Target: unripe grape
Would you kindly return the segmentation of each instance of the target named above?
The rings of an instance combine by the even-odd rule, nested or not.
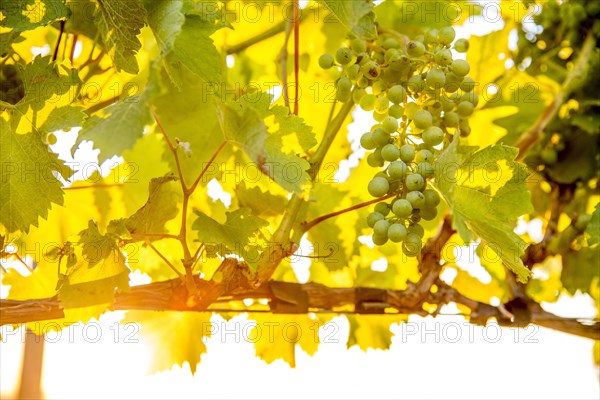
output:
[[[425,149],[420,149],[416,154],[416,156],[415,160],[417,163],[426,162],[432,163],[433,161],[433,153],[429,150]]]
[[[422,75],[413,75],[407,82],[407,88],[413,93],[419,93],[425,89],[425,82],[421,76]]]
[[[352,93],[352,98],[355,104],[359,104],[361,99],[367,94],[365,90],[360,88],[356,88]]]
[[[407,103],[405,111],[405,114],[407,118],[412,120],[416,114],[420,109],[418,105],[415,103],[410,102],[412,103]]]
[[[427,87],[432,88],[436,88],[438,89],[444,86],[446,80],[445,75],[442,71],[436,68],[433,68],[427,73],[426,80]]]
[[[473,104],[467,101],[461,101],[458,105],[456,111],[458,115],[462,117],[466,117],[470,116],[473,112],[474,108]]]
[[[416,168],[416,172],[425,178],[429,178],[433,177],[434,173],[434,169],[432,165],[428,162],[421,162],[419,163],[418,163]]]
[[[406,181],[405,180],[407,190],[412,191],[417,191],[422,190],[425,184],[425,181],[423,177],[419,174],[415,173],[416,174],[411,174],[407,176]]]
[[[426,189],[423,193],[425,200],[425,207],[429,208],[433,208],[437,207],[440,203],[441,200],[439,195],[436,191],[431,189]]]
[[[373,135],[372,132],[367,132],[362,135],[360,139],[360,143],[363,148],[367,150],[372,150],[376,148],[377,146],[373,139]]]
[[[371,212],[367,217],[367,223],[369,227],[373,228],[376,222],[380,220],[382,220],[386,217],[384,215],[378,212]]]
[[[471,128],[468,120],[466,119],[461,119],[459,123],[460,135],[463,137],[465,137],[469,135],[471,131]]]
[[[435,219],[437,215],[438,212],[436,208],[430,208],[426,207],[420,210],[420,215],[423,220],[427,221],[431,221]]]
[[[385,56],[384,52],[383,52],[378,51],[373,54],[371,59],[378,64],[383,64],[385,61]]]
[[[419,224],[413,224],[407,229],[407,233],[409,234],[412,233],[417,235],[421,238],[425,237],[424,236],[424,228]]]
[[[435,146],[443,142],[444,135],[443,130],[436,126],[432,126],[425,130],[422,135],[422,139],[427,146]]]
[[[464,77],[463,80],[460,85],[460,89],[466,92],[469,92],[475,89],[476,83],[472,78],[467,76],[468,77]]]
[[[387,233],[384,235],[379,235],[373,234],[372,239],[374,244],[378,246],[381,246],[387,243],[388,239]]]
[[[337,82],[336,86],[338,90],[350,90],[352,87],[352,82],[346,77],[341,77]]]
[[[407,230],[404,225],[397,223],[395,223],[390,226],[387,233],[389,239],[393,242],[397,243],[401,242],[406,238],[407,234]]]
[[[462,38],[460,39],[459,39],[455,42],[454,47],[455,50],[460,53],[464,53],[468,51],[469,45],[469,43],[467,39]]]
[[[458,76],[464,77],[465,76],[470,72],[470,66],[468,62],[464,60],[460,59],[458,59],[451,62],[453,63],[450,66],[451,71]]]
[[[362,76],[361,76],[357,79],[356,84],[359,88],[364,88],[368,87],[370,83],[369,81],[366,77]]]
[[[388,193],[390,187],[387,179],[380,177],[375,177],[369,182],[368,187],[368,191],[371,196],[376,197],[381,197]]]
[[[355,54],[361,54],[366,52],[367,50],[366,44],[362,39],[356,38],[357,39],[353,39],[351,43],[351,47]]]
[[[48,133],[45,138],[46,142],[48,145],[52,145],[56,144],[57,140],[56,136],[52,133]]]
[[[342,89],[338,88],[336,92],[336,99],[339,101],[344,103],[352,99],[352,93],[350,89]]]
[[[391,48],[386,51],[384,57],[384,61],[388,64],[390,60],[394,58],[397,58],[401,56],[401,54],[399,50],[395,48]]]
[[[360,73],[360,66],[356,64],[353,64],[347,68],[346,73],[349,79],[354,80],[356,80]]]
[[[413,208],[414,209],[419,209],[423,207],[424,206],[424,202],[425,200],[423,194],[419,191],[415,190],[410,192],[406,195],[406,200],[408,200]]]
[[[389,86],[393,85],[402,80],[403,76],[401,72],[402,71],[397,71],[391,68],[385,68],[383,71],[381,76],[382,82],[385,82],[387,88],[387,86]]]
[[[420,42],[416,41],[412,41],[407,44],[407,49],[406,47],[407,52],[410,57],[418,57],[422,56],[425,52],[425,46]]]
[[[448,112],[444,113],[443,121],[446,126],[451,127],[457,127],[459,123],[459,116],[457,113],[453,112]]]
[[[409,68],[410,66],[410,59],[404,55],[396,56],[398,55],[394,55],[389,58],[388,62],[390,69],[394,70],[395,71],[403,71]]]
[[[473,106],[477,106],[479,102],[479,96],[477,93],[473,92],[468,92],[470,93],[466,93],[461,96],[460,101],[467,101],[473,104]]]
[[[324,54],[320,56],[319,61],[319,66],[323,69],[330,69],[334,64],[334,57],[329,54]]]
[[[413,146],[409,144],[404,144],[400,149],[400,158],[403,162],[407,163],[412,162],[415,157],[416,153],[414,146]]]
[[[374,110],[372,114],[374,120],[381,123],[388,115],[387,111],[382,113],[380,113],[376,110]]]
[[[374,212],[381,214],[384,216],[387,216],[390,212],[390,208],[388,204],[384,202],[379,202],[381,203],[377,203],[374,208]]]
[[[387,170],[388,174],[392,180],[399,180],[404,178],[407,172],[407,166],[403,161],[399,160],[394,160],[396,161],[391,162]],[[395,144],[394,147],[396,147]]]
[[[382,122],[382,129],[388,133],[392,133],[397,131],[398,127],[398,122],[395,118],[391,117],[386,117]]]
[[[373,228],[374,233],[381,236],[386,235],[388,230],[390,226],[390,222],[385,219],[383,219],[376,222]]]
[[[399,218],[405,218],[411,215],[413,208],[411,204],[408,200],[404,199],[399,199],[394,202],[392,206],[392,210],[393,214],[397,216]]]
[[[406,101],[407,97],[407,93],[404,87],[400,85],[395,85],[388,90],[387,95],[388,98],[392,103],[397,104],[401,103]]]
[[[338,63],[342,65],[345,65],[350,63],[353,57],[351,49],[344,47],[342,47],[337,50],[335,58]]]
[[[452,54],[450,50],[448,49],[442,49],[435,54],[434,58],[436,63],[441,66],[446,66],[452,63]]]
[[[377,146],[381,146],[382,147],[389,143],[390,141],[390,134],[385,131],[381,128],[377,128],[373,133],[373,140]]]
[[[361,67],[361,72],[362,72],[364,76],[370,79],[375,79],[379,77],[380,73],[381,72],[380,67],[377,63],[373,61],[370,61],[366,63]]]
[[[410,256],[415,256],[419,254],[422,246],[421,238],[417,235],[413,233],[408,233],[405,238],[402,246],[402,250],[405,255]]]
[[[416,128],[424,130],[432,126],[433,120],[431,113],[425,110],[420,110],[415,113],[415,114],[413,118],[413,122]]]
[[[379,113],[384,113],[388,111],[389,107],[389,101],[386,96],[381,96],[377,98],[375,105],[375,110]]]
[[[432,29],[428,31],[427,31],[424,36],[424,44],[427,45],[435,44],[437,42],[438,38],[438,30],[436,29]]]
[[[444,27],[439,30],[437,37],[439,43],[446,45],[448,45],[454,41],[456,34],[454,28],[450,27]]]
[[[400,43],[394,38],[389,38],[385,39],[382,45],[383,48],[387,50],[388,49],[395,49],[400,47]]]
[[[399,119],[404,115],[404,108],[401,106],[397,104],[395,104],[391,106],[390,107],[388,111],[389,115],[390,116],[394,118]]]
[[[372,86],[372,90],[374,95],[379,96],[387,91],[387,84],[384,82],[380,80],[373,82]]]
[[[385,162],[381,156],[380,152],[373,152],[367,156],[367,161],[368,165],[374,168],[382,167],[385,163]]]
[[[385,161],[389,161],[390,162],[395,161],[399,158],[400,154],[400,150],[398,149],[396,145],[390,143],[384,146],[381,151],[382,156]]]
[[[374,95],[370,94],[365,94],[360,100],[359,106],[365,111],[371,111],[374,109],[376,101],[376,97]]]

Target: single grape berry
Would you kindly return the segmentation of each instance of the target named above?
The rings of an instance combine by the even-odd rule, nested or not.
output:
[[[336,99],[341,102],[344,103],[352,99],[352,93],[350,89],[342,89],[338,88],[336,92]]]
[[[402,250],[405,255],[410,256],[414,256],[418,255],[420,251],[422,246],[422,242],[420,237],[414,233],[408,233],[405,238],[402,246]]]
[[[391,117],[386,117],[382,122],[382,127],[385,132],[389,133],[393,133],[397,131],[398,127],[398,122],[395,118]]]
[[[450,50],[448,49],[442,49],[435,54],[434,59],[437,64],[443,67],[448,65],[453,62],[452,61],[452,54]]]
[[[425,51],[425,47],[422,42],[416,41],[410,41],[407,45],[407,49],[406,47],[407,52],[410,57],[419,57],[423,55]]]
[[[458,104],[456,113],[462,117],[466,117],[470,116],[473,112],[474,108],[473,104],[467,101],[462,101]]]
[[[420,108],[416,103],[411,102],[406,105],[405,114],[407,118],[412,120],[417,112],[421,109]]]
[[[468,77],[464,77],[463,80],[460,85],[460,89],[466,92],[470,92],[470,91],[474,90],[474,89],[476,85],[475,81],[470,77],[466,76]]]
[[[390,222],[385,219],[383,219],[376,222],[373,228],[374,233],[378,235],[387,235],[387,232],[390,226]]]
[[[457,52],[462,53],[463,53],[467,52],[469,47],[469,43],[467,39],[466,39],[460,38],[462,39],[458,39],[454,44],[454,48]]]
[[[418,191],[422,189],[425,184],[425,180],[424,179],[420,174],[416,173],[415,174],[411,174],[407,176],[406,181],[405,180],[407,190],[412,191]]]
[[[385,163],[385,162],[381,156],[380,152],[373,152],[367,156],[367,164],[372,167],[375,168],[382,167]]]
[[[439,195],[436,191],[431,189],[426,189],[423,193],[425,200],[425,206],[429,208],[433,208],[440,204],[441,199]]]
[[[383,216],[387,216],[390,212],[390,208],[388,204],[384,202],[379,202],[381,203],[377,203],[374,208],[374,212],[382,214]]]
[[[430,208],[426,207],[420,210],[420,215],[423,220],[427,221],[431,221],[435,219],[438,213],[436,208]]]
[[[454,28],[450,27],[443,27],[445,28],[441,28],[438,32],[437,39],[439,43],[446,45],[448,45],[454,41],[456,34]]]
[[[404,199],[399,199],[394,202],[392,206],[392,210],[393,214],[400,218],[405,218],[411,215],[413,208],[411,204],[408,200]]]
[[[415,157],[416,153],[414,146],[413,146],[409,144],[404,144],[400,149],[400,158],[403,162],[407,163],[412,162]]]
[[[381,246],[387,243],[388,239],[387,232],[386,235],[379,235],[373,234],[372,239],[374,244],[378,246]]]
[[[446,79],[444,72],[436,68],[434,68],[427,72],[426,83],[427,87],[434,89],[439,89],[444,86]]]
[[[433,161],[433,154],[430,150],[424,149],[417,151],[415,159],[417,163],[426,162],[432,163]]]
[[[335,58],[338,63],[344,65],[349,64],[353,57],[351,49],[344,47],[342,47],[337,50]]]
[[[393,104],[395,105],[390,106],[389,111],[388,109],[389,116],[394,117],[392,118],[400,119],[404,114],[404,108],[398,104]]]
[[[367,132],[362,135],[360,139],[360,143],[363,148],[367,150],[374,150],[377,146],[373,140],[373,136],[372,132]]]
[[[467,75],[470,71],[470,66],[468,62],[464,60],[460,59],[458,59],[451,62],[453,63],[450,66],[451,71],[458,76],[463,77]]]
[[[407,93],[404,87],[400,85],[395,85],[388,90],[387,95],[388,98],[392,103],[397,104],[404,102],[407,98]]]
[[[56,136],[52,133],[48,133],[46,136],[46,142],[48,145],[52,145],[56,144],[57,140]]]
[[[425,88],[425,82],[421,76],[422,75],[413,75],[407,82],[407,88],[413,93],[418,93],[422,92]]]
[[[425,203],[424,195],[419,191],[410,191],[406,196],[406,200],[408,200],[413,208],[414,209],[419,209],[423,207],[424,207],[424,201]]]
[[[393,223],[389,228],[387,234],[390,241],[397,243],[401,242],[406,238],[407,234],[407,230],[404,225],[397,223]]]
[[[397,160],[391,162],[387,170],[388,174],[392,180],[399,180],[404,178],[407,172],[407,166],[403,161]],[[394,147],[396,147],[395,144]],[[383,154],[383,149],[382,152]]]
[[[368,61],[368,62],[364,64],[361,68],[361,72],[365,75],[364,76],[370,79],[375,79],[379,77],[381,71],[380,67],[376,62],[372,61]]]
[[[381,151],[382,156],[385,161],[389,161],[390,162],[395,161],[399,158],[400,154],[400,151],[396,145],[391,143],[384,146]]]
[[[382,177],[375,177],[369,182],[368,187],[368,191],[371,196],[376,197],[381,197],[385,195],[389,190],[390,186],[388,180]]]
[[[425,130],[422,135],[422,139],[427,146],[435,146],[443,142],[444,135],[443,130],[436,126],[432,126]]]
[[[373,140],[377,146],[381,146],[382,147],[389,143],[390,141],[390,134],[385,131],[381,128],[377,128],[373,133]]]
[[[359,104],[361,108],[365,111],[371,111],[373,110],[375,106],[376,98],[373,94],[367,94],[361,98]]]
[[[432,126],[433,121],[433,118],[430,112],[426,110],[420,110],[415,113],[413,119],[414,126],[420,129],[424,130]]]
[[[424,228],[419,224],[413,224],[407,229],[407,233],[412,233],[417,235],[421,238],[425,237],[424,236]]]
[[[333,67],[334,63],[334,57],[329,54],[324,54],[320,56],[319,61],[319,66],[323,69],[329,69]]]
[[[365,53],[367,49],[366,44],[363,40],[357,38],[352,40],[351,44],[351,48],[356,55],[360,54]]]
[[[447,112],[445,113],[444,114],[443,121],[446,126],[451,127],[457,127],[459,123],[460,119],[459,115],[457,113],[453,112]]]
[[[356,80],[358,77],[360,73],[360,67],[358,64],[354,64],[350,66],[349,66],[346,71],[347,76],[352,80]]]
[[[371,212],[367,217],[367,223],[369,227],[373,228],[376,222],[380,221],[378,220],[382,220],[386,217],[384,215],[378,212]]]
[[[389,107],[389,102],[386,96],[381,96],[377,98],[375,105],[375,110],[380,113],[385,113],[388,111]]]
[[[419,163],[418,163],[416,168],[416,172],[425,178],[425,179],[430,178],[434,176],[434,169],[432,165],[428,162],[421,162]]]

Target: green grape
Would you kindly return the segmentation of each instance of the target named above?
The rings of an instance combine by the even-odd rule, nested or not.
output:
[[[391,86],[402,80],[403,75],[402,75],[401,71],[397,71],[392,69],[393,68],[385,68],[382,73],[382,80],[386,85],[386,87]]]
[[[415,190],[410,192],[406,195],[406,200],[408,200],[413,208],[414,209],[419,209],[423,207],[424,205],[424,195],[419,191]]]
[[[460,101],[467,101],[473,104],[473,106],[477,106],[479,102],[479,96],[477,93],[473,92],[468,92],[470,93],[466,93],[461,96]]]
[[[336,92],[336,99],[341,102],[346,102],[352,99],[352,93],[350,89],[338,89]]]
[[[368,87],[370,83],[369,81],[366,77],[362,76],[361,76],[357,79],[356,84],[359,88],[364,88]]]
[[[379,235],[373,234],[372,239],[374,244],[378,246],[381,246],[387,243],[388,239],[387,233],[384,235]]]
[[[389,38],[385,39],[382,45],[383,48],[387,50],[388,49],[396,49],[400,47],[400,43],[394,38]]]
[[[466,119],[461,119],[459,123],[460,134],[464,137],[469,135],[471,131],[471,128],[468,120]]]
[[[416,114],[420,109],[420,107],[415,103],[411,103],[413,102],[406,104],[405,114],[407,118],[412,120]]]
[[[444,67],[452,63],[452,54],[450,50],[448,49],[442,49],[435,54],[434,59],[437,64]]]
[[[390,143],[384,146],[381,151],[382,156],[385,161],[389,161],[390,162],[395,161],[399,158],[400,154],[400,151],[396,145]]]
[[[361,72],[362,72],[364,76],[370,79],[375,79],[379,77],[381,71],[380,67],[377,63],[373,61],[370,61],[366,63],[361,67]]]
[[[390,208],[388,204],[384,202],[379,202],[381,203],[377,203],[374,208],[374,212],[381,214],[384,216],[387,216],[390,212]]]
[[[417,191],[421,190],[424,186],[425,185],[425,181],[423,177],[419,174],[418,173],[414,173],[407,176],[406,181],[405,180],[407,190],[412,191]]]
[[[432,165],[428,162],[421,162],[419,163],[418,163],[416,168],[416,172],[425,178],[429,178],[433,177],[434,173],[434,169]]]
[[[458,104],[456,112],[462,117],[466,117],[470,116],[473,112],[474,108],[473,104],[467,101],[462,101]]]
[[[459,116],[457,113],[453,112],[448,112],[444,113],[443,121],[446,126],[451,127],[457,127],[459,123]]]
[[[407,88],[413,93],[419,93],[425,89],[425,82],[422,77],[421,75],[413,75],[407,82]]]
[[[385,195],[389,191],[390,187],[388,180],[384,178],[380,177],[375,177],[369,182],[368,187],[368,191],[371,196],[376,197],[381,197]]]
[[[405,238],[402,246],[402,250],[405,255],[411,257],[415,256],[419,254],[422,246],[421,238],[417,235],[413,233],[408,233]]]
[[[395,104],[391,106],[390,107],[388,111],[389,115],[390,116],[394,118],[399,119],[404,115],[404,108],[401,106],[397,104]]]
[[[398,122],[395,118],[391,117],[386,117],[382,122],[382,129],[388,133],[392,133],[397,131],[398,127]]]
[[[382,167],[385,163],[385,162],[381,156],[380,152],[373,152],[367,156],[367,161],[368,165],[374,168]]]
[[[337,85],[336,86],[338,90],[346,91],[350,91],[352,87],[352,82],[346,77],[342,77],[337,81]]]
[[[388,174],[392,180],[399,180],[404,178],[407,172],[407,166],[403,161],[399,160],[395,160],[390,163],[387,170]],[[382,152],[383,154],[383,149]],[[398,158],[397,156],[396,159]]]
[[[384,57],[384,61],[389,64],[389,62],[391,59],[395,59],[401,56],[401,54],[399,50],[395,48],[391,48],[386,51]]]
[[[387,91],[387,87],[386,83],[380,80],[379,81],[375,81],[372,85],[372,90],[374,95],[379,96]]]
[[[376,222],[373,228],[374,233],[378,235],[382,236],[386,235],[388,230],[390,226],[390,222],[385,219],[383,219]]]
[[[318,62],[319,62],[319,66],[323,69],[329,69],[333,67],[334,63],[334,57],[329,54],[324,54],[322,55],[321,55]]]
[[[558,159],[558,155],[555,149],[550,148],[546,148],[541,152],[540,156],[545,165],[555,165]]]
[[[410,234],[415,234],[422,238],[424,237],[424,228],[419,224],[413,224],[407,229],[407,233]]]
[[[451,62],[453,63],[450,66],[451,71],[458,76],[463,77],[467,75],[470,71],[470,66],[468,62],[464,60],[460,59],[458,59]]]
[[[344,47],[342,47],[337,50],[335,57],[336,61],[341,65],[345,65],[350,63],[353,57],[351,49]]]
[[[428,128],[432,126],[433,120],[431,113],[425,110],[420,110],[415,113],[415,114],[413,118],[413,122],[416,127],[423,130]]]
[[[445,89],[447,93],[453,93],[457,91],[460,87],[463,78],[451,72],[450,72],[446,74],[446,82],[444,86],[444,90]]]
[[[393,214],[397,216],[399,218],[405,218],[411,215],[413,208],[411,204],[408,200],[404,199],[397,199],[392,205],[392,210]]]
[[[407,52],[410,57],[418,57],[422,56],[425,52],[425,47],[422,42],[416,41],[412,41],[407,44]]]
[[[400,158],[403,162],[407,163],[412,162],[415,157],[416,153],[414,146],[413,146],[409,144],[404,144],[400,149]]]
[[[380,113],[385,113],[388,111],[389,107],[389,102],[386,96],[381,96],[377,98],[375,105],[375,110]]]
[[[372,132],[367,132],[362,135],[360,139],[360,143],[363,148],[367,150],[374,150],[377,146],[373,139],[373,135]]]
[[[467,76],[463,78],[463,80],[460,85],[460,89],[466,92],[470,92],[475,89],[476,83],[471,77]]]
[[[389,58],[388,62],[390,69],[394,70],[395,71],[403,71],[408,68],[410,67],[410,59],[404,55],[394,55]]]
[[[427,72],[426,81],[427,87],[435,89],[437,88],[438,89],[444,86],[446,79],[444,72],[436,68],[434,68]]]
[[[371,111],[374,109],[376,101],[377,98],[374,95],[370,94],[365,94],[360,100],[359,106],[365,111]]]
[[[362,40],[358,38],[352,40],[351,44],[351,48],[356,55],[361,54],[366,52],[367,50],[366,43]]]
[[[469,43],[467,39],[466,39],[460,38],[462,39],[458,39],[454,44],[454,48],[457,52],[461,53],[465,53],[467,52],[469,47]]]
[[[352,93],[352,97],[353,101],[355,104],[359,104],[361,99],[367,94],[365,90],[360,88],[356,88]]]
[[[424,44],[427,45],[431,45],[437,43],[438,37],[438,30],[436,29],[432,29],[428,31],[427,31],[424,36]]]
[[[443,142],[444,135],[443,130],[436,126],[432,126],[425,130],[422,135],[423,142],[428,146],[434,146],[438,145]]]
[[[380,52],[378,51],[372,55],[372,60],[378,64],[383,64],[385,61],[385,56],[384,52]]]
[[[429,163],[433,162],[433,153],[429,150],[425,149],[421,149],[416,153],[416,157],[415,159],[417,163],[425,162],[429,162]]]
[[[56,136],[52,133],[48,133],[46,136],[46,142],[48,145],[52,145],[56,144],[57,140]]]
[[[353,64],[347,68],[346,73],[349,79],[354,80],[355,80],[359,77],[360,73],[360,66],[357,64]]]
[[[423,220],[427,221],[431,221],[435,219],[437,215],[438,212],[436,208],[430,208],[426,207],[420,210],[420,215]]]
[[[387,93],[387,97],[392,103],[397,104],[401,103],[406,101],[407,97],[407,95],[406,91],[404,87],[400,85],[395,85],[389,89]]]
[[[376,110],[374,110],[373,113],[373,117],[375,120],[376,121],[380,123],[387,117],[388,117],[388,113],[386,112],[381,113]]]
[[[389,228],[387,234],[390,241],[397,243],[401,242],[406,238],[407,232],[407,230],[404,225],[397,223],[393,223]]]
[[[376,222],[377,222],[384,219],[385,217],[384,215],[378,212],[371,212],[367,217],[367,223],[369,227],[373,228]]]
[[[381,128],[377,128],[373,133],[373,140],[377,146],[381,146],[382,147],[389,143],[391,138],[389,133],[388,133]]]
[[[437,37],[438,41],[442,44],[447,45],[451,44],[454,40],[456,35],[454,28],[450,27],[444,27],[439,30]]]
[[[441,200],[439,195],[436,191],[431,189],[426,189],[423,193],[425,200],[425,207],[430,208],[434,208],[438,206],[436,205],[439,205]]]

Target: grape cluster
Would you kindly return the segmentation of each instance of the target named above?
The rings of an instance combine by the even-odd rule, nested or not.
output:
[[[0,69],[0,100],[14,105],[20,101],[25,96],[24,88],[19,69],[15,65],[9,64],[3,64]]]
[[[467,76],[470,70],[469,62],[461,59],[454,59],[452,49],[459,53],[467,52],[470,43],[464,39],[455,40],[456,32],[451,26],[438,30],[431,30],[411,40],[399,34],[385,35],[370,43],[354,37],[349,46],[338,49],[335,56],[324,54],[319,60],[320,66],[325,69],[340,67],[341,75],[336,84],[336,99],[342,102],[353,101],[366,111],[372,112],[376,123],[369,132],[364,133],[360,140],[362,147],[372,151],[367,157],[368,165],[379,170],[368,184],[368,191],[374,198],[392,195],[389,200],[379,202],[366,220],[373,231],[372,241],[378,246],[390,241],[402,244],[403,253],[411,257],[420,253],[424,231],[419,221],[435,219],[440,199],[439,193],[428,185],[434,174],[436,156],[455,134],[465,136],[470,133],[469,118],[478,103],[474,80]]]

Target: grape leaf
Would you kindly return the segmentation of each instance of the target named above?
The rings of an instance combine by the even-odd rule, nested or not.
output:
[[[240,102],[232,102],[230,103],[221,103],[217,105],[217,109],[219,121],[225,139],[240,146],[252,161],[259,164],[264,158],[264,145],[266,138],[267,132],[265,124],[256,111]]]
[[[317,141],[312,127],[306,124],[303,118],[302,118],[290,113],[288,108],[283,106],[275,106],[269,111],[269,115],[273,115],[275,118],[276,133],[282,136],[286,136],[293,133],[296,135],[299,144],[304,151],[308,151],[317,144]]]
[[[592,217],[586,229],[587,239],[589,245],[591,246],[600,243],[600,203],[598,203],[592,215]]]
[[[285,189],[291,192],[301,192],[305,186],[310,183],[310,177],[307,172],[310,167],[309,161],[295,154],[286,153],[282,150],[285,135],[277,134],[273,134],[268,136],[265,142],[266,158],[263,169],[272,179]]]
[[[13,30],[12,31],[0,33],[0,54],[7,54],[11,51],[13,43],[20,43],[26,39],[20,35],[21,31]]]
[[[11,287],[7,298],[15,300],[26,300],[52,297],[56,292],[56,286],[58,277],[55,265],[48,262],[40,262],[30,275],[23,276],[13,269],[8,269],[2,276],[2,283]]]
[[[514,161],[518,153],[518,149],[500,144],[487,147],[471,154],[472,149],[462,149],[458,147],[459,141],[458,136],[439,157],[435,167],[435,176],[436,184],[452,210],[454,226],[464,241],[468,242],[473,239],[472,232],[495,251],[507,267],[517,274],[519,281],[525,282],[531,273],[523,264],[521,257],[527,245],[513,230],[517,218],[532,211],[530,196],[525,180],[528,175],[525,166]]]
[[[370,40],[377,38],[377,31],[374,23],[376,14],[372,11],[374,6],[373,2],[369,0],[357,0],[353,1],[339,0],[321,0],[324,4],[346,28],[361,38]],[[328,23],[328,19],[325,19],[324,23]]]
[[[285,197],[271,194],[270,192],[264,192],[257,186],[248,188],[243,180],[235,189],[236,196],[239,206],[243,208],[247,208],[251,209],[253,214],[260,217],[265,216],[276,216],[280,215],[285,211],[287,200]]]
[[[163,53],[167,52],[172,48],[177,37],[180,33],[185,20],[185,16],[182,12],[183,2],[180,0],[144,0],[144,5],[147,11],[148,24],[152,30],[157,41]]]
[[[262,227],[268,226],[268,222],[251,214],[250,209],[239,209],[232,212],[226,212],[226,222],[222,224],[200,211],[196,210],[195,212],[198,217],[193,223],[192,228],[197,231],[199,241],[213,245],[220,245],[224,244],[227,248],[234,251],[238,251],[249,243],[249,239],[255,235],[256,231]]]
[[[148,233],[152,234],[165,232],[165,223],[175,217],[178,212],[177,203],[178,205],[181,189],[173,183],[177,180],[174,174],[169,174],[163,177],[152,179],[149,186],[149,192],[148,199],[145,205],[125,221],[125,225],[130,233],[134,234],[136,233],[141,234]]]
[[[370,348],[375,349],[390,349],[392,334],[390,330],[390,325],[396,322],[407,321],[407,317],[403,316],[387,316],[383,317],[378,315],[364,315],[357,314],[353,315],[346,315],[350,326],[347,344],[347,349],[357,345],[361,350],[365,351]]]
[[[140,0],[98,0],[98,7],[94,14],[94,21],[100,33],[102,39],[118,71],[124,71],[135,75],[139,72],[139,68],[136,58],[136,54],[141,48],[141,43],[137,37],[146,23],[146,12]]]
[[[64,193],[60,181],[54,177],[53,172],[58,172],[63,178],[68,179],[72,172],[57,156],[49,151],[47,145],[43,143],[39,135],[33,133],[18,135],[12,131],[8,122],[2,118],[0,122],[0,163],[2,167],[0,198],[0,222],[10,232],[20,231],[28,232],[31,225],[38,226],[38,217],[47,218],[52,202],[62,206]]]
[[[46,120],[39,129],[41,132],[52,132],[64,129],[81,126],[86,116],[83,107],[75,106],[66,106],[53,109]]]
[[[596,281],[596,283],[600,288],[600,270],[598,267],[598,261],[600,258],[600,247],[596,246],[592,248],[584,247],[577,251],[570,251],[563,256],[563,263],[561,274],[561,281],[564,287],[571,295],[575,295],[578,290],[585,294],[590,292],[592,282]]]
[[[141,335],[152,344],[149,347],[153,353],[151,366],[148,373],[152,373],[170,369],[175,365],[182,365],[188,361],[192,374],[195,374],[201,355],[206,352],[205,338],[210,337],[213,327],[210,321],[211,313],[181,312],[163,312],[129,311],[123,323],[133,323],[140,327]]]
[[[62,0],[3,0],[0,4],[0,12],[2,12],[4,18],[0,22],[0,26],[7,28],[11,28],[17,31],[24,31],[34,29],[41,26],[44,26],[55,20],[66,18],[70,15],[70,10],[67,8]]]

